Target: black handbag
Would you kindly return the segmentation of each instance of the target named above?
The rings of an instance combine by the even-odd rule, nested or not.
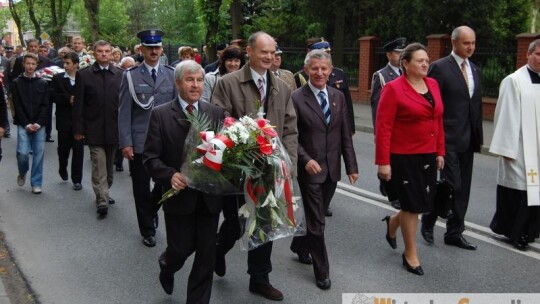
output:
[[[436,185],[435,206],[434,210],[437,215],[442,218],[447,219],[453,214],[451,210],[453,206],[454,202],[454,190],[452,186],[449,182],[444,179],[441,179],[437,181]]]

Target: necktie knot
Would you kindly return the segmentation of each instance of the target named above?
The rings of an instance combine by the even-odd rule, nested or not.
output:
[[[155,68],[152,68],[151,73],[152,78],[155,83],[157,77]]]
[[[190,113],[188,114],[193,114],[193,112],[195,109],[195,107],[191,104],[190,104],[186,106],[186,112]]]

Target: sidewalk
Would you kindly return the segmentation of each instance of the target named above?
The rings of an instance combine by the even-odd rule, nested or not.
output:
[[[355,129],[362,132],[373,133],[373,128],[371,112],[371,107],[369,104],[353,103],[354,112],[355,118]],[[484,154],[489,154],[489,148],[491,141],[493,133],[493,122],[485,120],[483,122],[484,144],[481,153]]]

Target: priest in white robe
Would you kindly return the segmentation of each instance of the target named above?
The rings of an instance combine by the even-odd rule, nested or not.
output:
[[[499,96],[495,112],[495,127],[490,152],[500,156],[498,169],[497,192],[497,209],[490,226],[493,232],[506,236],[511,244],[516,248],[524,251],[529,248],[528,244],[540,235],[540,178],[539,173],[540,147],[540,38],[529,44],[527,55],[528,60],[527,64],[508,76],[501,82]]]

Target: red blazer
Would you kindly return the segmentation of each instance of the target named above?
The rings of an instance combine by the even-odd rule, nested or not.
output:
[[[445,152],[443,121],[443,105],[438,84],[434,79],[425,76],[424,80],[435,101],[435,108],[407,82],[405,75],[400,77],[384,86],[377,111],[376,126],[376,153],[375,164],[380,165],[390,165],[390,154],[416,154],[435,153],[439,156],[443,156]]]

